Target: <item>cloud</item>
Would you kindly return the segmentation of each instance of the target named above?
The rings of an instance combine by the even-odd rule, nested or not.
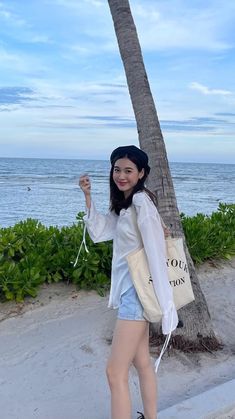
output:
[[[27,41],[30,43],[48,44],[52,44],[55,42],[51,40],[49,36],[45,35],[41,35],[43,34],[39,35],[34,35],[30,37]]]
[[[100,124],[108,127],[125,128],[135,128],[136,126],[136,122],[134,118],[128,117],[112,116],[106,115],[100,116],[93,115],[89,116],[86,116],[80,117],[77,119],[88,121],[92,121],[90,122],[98,126],[100,125]]]
[[[216,113],[215,114],[215,115],[220,116],[233,116],[231,117],[235,116],[235,113],[229,112],[218,112]]]
[[[103,7],[105,5],[104,1],[98,0],[85,0],[85,2],[93,6],[98,7]]]
[[[113,98],[124,95],[128,94],[126,85],[121,83],[116,83],[100,82],[94,83],[96,82],[84,82],[82,83],[77,83],[65,84],[63,87],[64,94],[71,99],[78,99],[82,96],[86,99],[92,97],[103,97],[109,100],[111,95]]]
[[[94,42],[90,42],[83,41],[83,44],[72,44],[67,46],[68,51],[71,51],[74,55],[74,53],[85,56],[92,55],[96,55],[100,56],[101,53],[117,53],[117,46],[115,41],[106,41],[108,42],[103,41],[99,44],[99,48],[97,48],[97,43],[95,39]]]
[[[61,114],[49,113],[50,109],[49,108],[44,118],[40,121],[38,126],[50,129],[61,130],[66,130],[66,129],[90,131],[94,129],[98,131],[102,129],[104,130],[108,128],[123,129],[131,129],[134,133],[136,129],[136,122],[134,116],[119,116],[108,114],[99,115],[95,114],[91,115],[78,115],[79,110],[75,108],[68,112],[61,106]],[[193,136],[205,134],[222,135],[233,132],[235,134],[235,124],[224,118],[218,118],[214,116],[209,117],[194,117],[186,119],[163,119],[159,121],[164,134],[169,133],[173,134],[188,133]]]
[[[90,6],[94,6],[98,8],[105,6],[106,6],[106,1],[102,0],[79,0],[79,2],[76,0],[54,0],[54,3],[65,7],[71,9],[76,10],[80,10],[82,7],[83,9],[86,7],[86,3],[90,9]]]
[[[2,48],[0,48],[0,58],[1,66],[4,67],[9,68],[13,68],[19,70],[24,70],[26,67],[25,62],[22,56],[19,55],[21,54],[17,54],[9,52]]]
[[[4,88],[0,88],[0,105],[9,105],[22,104],[22,103],[31,101],[35,100],[34,94],[33,90],[27,87],[2,87]]]
[[[1,34],[0,49],[1,74],[0,107],[2,139],[16,145],[28,138],[28,144],[49,144],[59,137],[65,145],[67,156],[73,138],[77,148],[84,147],[91,151],[98,137],[100,146],[112,147],[115,139],[116,143],[137,140],[136,125],[123,67],[118,50],[113,24],[107,0],[44,0],[40,2],[0,0],[0,30]],[[224,144],[227,136],[234,134],[234,106],[235,98],[233,76],[233,56],[231,46],[235,43],[234,32],[235,0],[209,0],[209,2],[181,0],[130,0],[131,5],[144,57],[152,92],[155,97],[161,125],[167,138],[173,138],[176,143],[182,136],[183,140],[180,153],[185,154],[185,145],[191,142],[195,156],[198,150],[197,144],[207,143],[211,147],[210,136]],[[226,151],[230,158],[232,146]],[[28,154],[28,148],[22,149],[22,153]]]
[[[17,14],[13,13],[7,8],[5,6],[1,1],[0,4],[0,19],[2,18],[6,22],[12,25],[23,26],[27,26],[27,25],[26,21],[18,16]]]
[[[232,4],[226,3],[226,7],[221,1],[217,1],[218,5],[216,8],[213,2],[198,8],[196,2],[189,2],[186,0],[174,0],[167,2],[146,1],[144,8],[141,2],[137,0],[133,4],[133,13],[136,23],[142,47],[146,50],[150,51],[176,48],[180,49],[220,51],[226,50],[234,46],[227,40],[223,28],[229,27],[231,20],[231,16],[234,16],[234,8]]]
[[[232,95],[232,92],[227,90],[217,89],[212,89],[206,86],[196,82],[193,82],[189,85],[190,89],[199,91],[200,92],[205,95],[221,95],[223,96]]]
[[[200,133],[210,133],[214,135],[231,135],[232,132],[235,136],[235,124],[224,118],[222,119],[216,117],[210,116],[212,117],[195,117],[183,120],[164,120],[160,121],[162,129],[166,132],[177,133],[182,133],[187,132],[193,135]]]
[[[48,73],[49,69],[47,65],[46,65],[44,61],[44,57],[40,57],[35,53],[29,53],[25,50],[17,50],[17,53],[10,51],[10,47],[8,50],[0,47],[0,52],[1,74],[1,82],[3,79],[3,73],[4,75],[3,68],[5,71],[5,78],[8,79],[8,77],[13,76],[13,79],[19,78],[20,75],[24,77],[26,76],[26,74],[32,77],[40,74],[40,78],[44,74]]]
[[[34,33],[33,25],[31,21],[27,21],[14,12],[10,11],[1,1],[0,3],[0,19],[1,25],[4,29],[5,34],[7,34],[9,39],[14,39],[17,44],[22,43],[28,43],[49,44],[54,43],[49,36],[42,33]]]
[[[88,113],[85,106],[89,103],[90,110],[93,106],[97,111],[97,106],[102,106],[102,110],[106,109],[105,102],[111,111],[109,104],[117,104],[118,99],[123,106],[123,98],[128,97],[128,94],[126,85],[119,82],[116,83],[112,82],[94,83],[90,82],[70,83],[60,83],[60,80],[55,80],[33,79],[28,80],[28,87],[17,86],[9,86],[0,88],[0,104],[21,104],[28,108],[39,108],[44,109],[53,108],[76,109],[76,114],[79,107],[79,115]]]
[[[217,0],[217,7],[212,3],[197,7],[196,3],[191,4],[188,0],[172,0],[169,2],[150,0],[145,0],[144,4],[139,0],[132,0],[131,6],[142,48],[147,51],[151,51],[171,49],[194,49],[210,51],[226,51],[234,46],[226,37],[222,28],[229,27],[230,20],[233,15],[233,7],[232,3],[226,3],[226,7],[222,4],[221,0]],[[95,52],[92,41],[96,44],[97,37],[103,38],[103,42],[99,45],[99,49],[103,49],[109,52],[117,53],[118,50],[115,41],[115,37],[112,25],[112,21],[107,1],[95,0],[50,0],[53,4],[64,8],[68,13],[72,13],[76,15],[80,25],[80,30],[89,37],[90,44],[84,46],[74,44],[73,49],[80,53]],[[91,26],[87,24],[87,21],[94,22]]]

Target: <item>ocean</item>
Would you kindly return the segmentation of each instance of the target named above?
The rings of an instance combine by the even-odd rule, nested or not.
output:
[[[17,222],[29,218],[37,219],[47,226],[52,225],[63,226],[70,225],[76,221],[76,214],[85,209],[83,194],[78,186],[78,179],[81,174],[86,173],[90,175],[92,183],[92,195],[98,209],[103,212],[108,211],[109,199],[109,172],[110,166],[108,161],[90,160],[46,159],[6,158],[0,158],[0,226],[5,227],[13,225]],[[199,212],[209,215],[218,208],[219,202],[235,203],[235,165],[196,163],[170,163],[171,171],[177,199],[179,210],[188,215],[194,215]]]

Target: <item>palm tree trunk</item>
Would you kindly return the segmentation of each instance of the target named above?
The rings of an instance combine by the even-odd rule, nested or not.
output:
[[[158,209],[165,222],[171,229],[174,236],[184,236],[171,175],[162,133],[146,72],[136,29],[128,0],[108,0],[121,56],[125,70],[127,82],[136,120],[140,146],[149,155],[151,170],[148,186],[155,194],[158,199]],[[202,292],[200,286],[191,257],[185,243],[185,248],[188,261],[190,274],[195,296],[195,301],[179,311],[179,315],[184,324],[184,328],[178,328],[174,334],[173,341],[177,347],[185,348],[190,342],[191,348],[205,349],[205,345],[208,349],[217,349],[219,345],[214,333],[206,301]]]

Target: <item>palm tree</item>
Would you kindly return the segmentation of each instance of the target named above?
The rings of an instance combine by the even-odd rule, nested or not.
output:
[[[136,120],[140,146],[148,155],[150,159],[151,172],[149,180],[148,187],[154,192],[158,199],[158,209],[165,222],[171,229],[174,236],[182,236],[185,240],[169,166],[164,142],[155,106],[151,92],[146,72],[136,29],[128,0],[108,0],[121,56],[126,74],[127,82]],[[179,311],[179,315],[185,327],[178,328],[173,337],[173,345],[179,348],[184,349],[190,345],[190,348],[201,350],[210,349],[218,349],[219,345],[213,330],[210,316],[205,298],[201,290],[192,259],[185,243],[185,249],[188,261],[191,279],[195,296],[195,301]]]

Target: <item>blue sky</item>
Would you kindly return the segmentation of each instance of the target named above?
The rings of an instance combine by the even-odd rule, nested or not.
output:
[[[107,0],[26,0],[0,1],[0,157],[96,158],[107,159],[114,147],[126,144],[138,144],[135,121],[126,83],[125,75],[119,53]],[[131,0],[130,3],[137,28],[150,84],[155,101],[170,161],[234,163],[235,156],[235,0],[227,0]]]

